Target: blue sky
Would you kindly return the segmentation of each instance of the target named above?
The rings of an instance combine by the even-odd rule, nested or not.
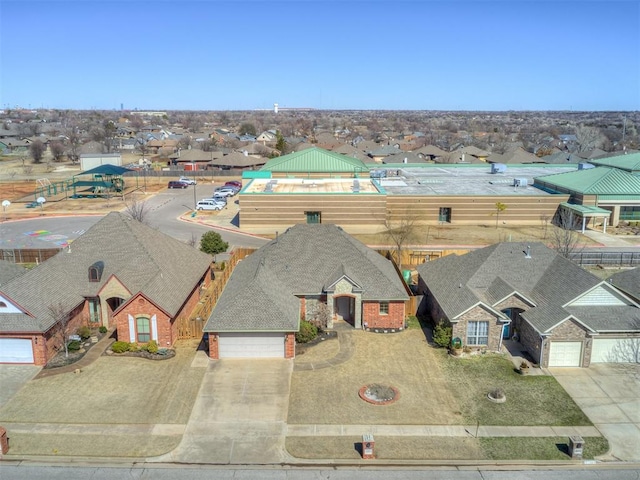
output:
[[[640,1],[337,1],[169,1],[60,1],[0,0],[0,107],[95,109],[138,109],[243,110],[271,108],[275,101],[284,107],[310,107],[324,109],[510,110],[640,110]]]

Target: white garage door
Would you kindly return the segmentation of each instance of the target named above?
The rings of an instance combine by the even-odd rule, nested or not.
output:
[[[633,363],[640,362],[640,338],[613,339],[595,338],[593,344],[591,358],[591,363],[603,363],[607,362],[624,363]]]
[[[579,367],[581,364],[582,342],[551,342],[549,358],[549,367]]]
[[[5,338],[0,340],[0,363],[34,363],[32,344],[31,339],[23,339]]]
[[[219,333],[219,358],[284,358],[285,354],[285,335],[282,333],[249,333],[245,334],[229,333]]]

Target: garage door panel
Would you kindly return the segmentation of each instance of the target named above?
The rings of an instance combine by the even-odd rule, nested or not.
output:
[[[0,363],[26,363],[30,364],[34,363],[33,350],[32,343],[30,339],[4,338],[0,340]]]
[[[551,342],[550,346],[549,361],[549,367],[577,367],[581,366],[582,346],[582,342]]]
[[[633,363],[640,362],[640,338],[635,338],[613,339],[609,338],[605,339],[599,338],[595,338],[593,342],[591,357],[591,363]]]
[[[241,334],[220,333],[218,339],[219,358],[284,358],[285,354],[285,337],[283,333],[263,333]]]

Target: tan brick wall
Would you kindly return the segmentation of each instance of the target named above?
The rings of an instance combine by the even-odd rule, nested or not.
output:
[[[543,367],[547,367],[549,358],[550,348],[550,343],[553,341],[582,341],[582,367],[588,367],[590,363],[592,345],[591,341],[587,342],[586,340],[588,335],[586,329],[578,323],[571,319],[562,323],[553,329],[551,333],[544,343],[544,352]]]
[[[404,328],[404,322],[406,317],[405,312],[405,303],[402,301],[389,301],[389,313],[385,315],[380,314],[380,305],[378,301],[362,301],[362,313],[363,323],[370,329],[400,329]]]
[[[498,311],[502,311],[509,308],[513,309],[517,309],[525,311],[530,309],[532,307],[526,303],[516,296],[512,294],[512,296],[493,306],[492,307]]]
[[[110,310],[107,300],[114,297],[120,298],[126,301],[131,297],[131,293],[128,290],[117,277],[112,276],[105,285],[104,285],[99,293],[100,305],[100,312],[102,325],[109,327],[116,326],[110,324],[111,320],[110,316],[112,312]]]
[[[498,351],[502,334],[503,323],[498,321],[498,319],[494,314],[479,306],[476,306],[459,318],[459,320],[452,325],[453,329],[452,338],[460,338],[465,346],[468,345],[472,347],[484,348],[482,346],[470,345],[467,338],[467,330],[468,322],[479,321],[487,321],[489,326],[488,333],[488,343],[486,346],[487,350]]]

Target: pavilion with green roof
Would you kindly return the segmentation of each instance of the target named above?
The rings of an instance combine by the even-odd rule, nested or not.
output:
[[[607,167],[603,166],[570,172],[544,176],[535,178],[534,186],[551,193],[567,193],[571,195],[569,204],[600,208],[599,217],[605,209],[611,213],[611,224],[616,227],[620,221],[640,221],[640,177],[619,168]]]
[[[310,177],[314,177],[320,175],[324,177],[345,177],[352,178],[369,176],[369,168],[365,163],[358,159],[319,148],[315,147],[271,159],[259,171],[270,172],[272,176],[276,177],[281,176],[294,176],[299,177],[303,175]]]

